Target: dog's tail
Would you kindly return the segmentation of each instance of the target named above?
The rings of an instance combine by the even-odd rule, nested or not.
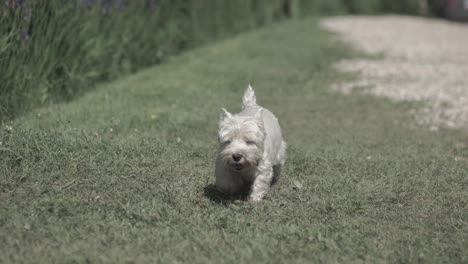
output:
[[[244,93],[243,100],[243,104],[242,108],[244,109],[251,106],[255,106],[256,104],[256,97],[253,89],[250,84],[249,84],[245,92]]]

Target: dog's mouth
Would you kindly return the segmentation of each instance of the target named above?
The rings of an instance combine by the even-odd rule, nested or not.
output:
[[[243,164],[235,163],[237,164],[232,164],[231,166],[234,170],[238,171],[242,171],[244,169],[244,165]]]
[[[242,171],[248,166],[246,162],[240,162],[231,161],[227,162],[227,167],[228,167],[233,171],[241,172]]]
[[[224,159],[224,167],[228,169],[235,172],[239,172],[239,173],[249,169],[253,165],[247,158],[243,156],[240,158],[233,157],[229,156],[228,158]]]

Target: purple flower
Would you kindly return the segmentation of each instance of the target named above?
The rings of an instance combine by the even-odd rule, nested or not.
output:
[[[23,6],[25,4],[25,0],[6,0],[5,3],[6,6],[11,9],[16,9]]]
[[[157,1],[155,0],[147,0],[146,3],[146,8],[151,11],[154,11],[157,7]]]
[[[28,22],[31,20],[31,12],[32,11],[29,10],[25,11],[25,12],[23,16],[23,19]]]
[[[105,15],[109,14],[110,12],[110,8],[111,10],[110,6],[104,6],[101,11],[102,14]]]
[[[127,6],[127,4],[125,0],[118,0],[117,7],[120,9],[125,9]]]
[[[112,4],[110,0],[102,0],[101,3],[103,6],[101,13],[104,15],[106,15],[110,13],[112,6]]]
[[[86,3],[88,7],[88,8],[92,8],[94,4],[94,0],[87,0]]]
[[[113,8],[124,9],[127,7],[127,3],[126,0],[101,0],[101,3],[103,7],[101,12],[105,15],[110,13]]]
[[[30,39],[30,34],[29,36],[28,32],[24,31],[22,31],[20,37],[20,39],[27,41]]]

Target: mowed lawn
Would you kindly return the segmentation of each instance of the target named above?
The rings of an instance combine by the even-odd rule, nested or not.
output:
[[[361,95],[342,95],[329,89],[333,83],[354,76],[345,76],[334,71],[330,65],[343,57],[359,56],[338,41],[336,37],[319,29],[317,19],[290,22],[228,39],[187,53],[159,66],[99,87],[72,102],[38,110],[12,122],[11,131],[3,126],[0,133],[0,263],[357,263],[468,263],[468,133],[461,131],[430,131],[427,127],[417,127],[408,113],[412,106]],[[212,188],[217,141],[216,135],[220,108],[225,107],[230,111],[240,111],[242,94],[249,81],[253,85],[259,103],[276,113],[289,146],[288,157],[283,176],[264,200],[256,204],[221,199]]]

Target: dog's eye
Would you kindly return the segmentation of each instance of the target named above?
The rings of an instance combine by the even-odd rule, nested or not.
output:
[[[224,141],[223,145],[224,144],[227,145],[231,143],[231,141],[230,140]]]
[[[255,142],[253,141],[247,141],[245,142],[249,145],[255,145]]]

